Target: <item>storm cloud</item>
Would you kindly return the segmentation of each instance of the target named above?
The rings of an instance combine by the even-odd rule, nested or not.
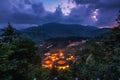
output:
[[[98,17],[97,15],[98,21],[93,25],[101,26],[105,26],[117,24],[115,22],[115,18],[116,20],[118,13],[119,8],[120,10],[120,0],[109,0],[111,1],[105,0],[73,0],[77,3],[75,4],[82,5],[89,5],[90,8],[91,6],[91,11],[96,10],[94,9],[99,9]]]
[[[99,27],[104,26],[115,25],[115,20],[118,14],[118,10],[120,9],[120,0],[110,0],[108,3],[108,0],[70,0],[68,1],[72,1],[76,6],[72,8],[70,13],[68,15],[64,15],[64,13],[62,11],[65,9],[60,6],[62,5],[58,5],[58,7],[55,7],[55,11],[53,12],[47,11],[42,0],[41,1],[36,3],[32,1],[34,0],[1,0],[0,3],[0,24],[7,24],[5,23],[10,22],[14,24],[22,24],[20,25],[27,24],[34,24],[38,25],[47,23],[54,22],[72,24],[79,24],[88,25],[97,26]],[[55,2],[54,4],[56,4]],[[48,6],[49,8],[49,5]]]

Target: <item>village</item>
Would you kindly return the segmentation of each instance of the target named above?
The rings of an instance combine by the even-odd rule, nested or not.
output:
[[[58,53],[46,53],[45,56],[47,56],[43,59],[42,64],[43,69],[44,68],[48,68],[51,69],[56,68],[58,70],[64,70],[69,68],[71,64],[75,62],[76,61],[75,54],[73,53],[65,53],[61,51],[56,52]]]

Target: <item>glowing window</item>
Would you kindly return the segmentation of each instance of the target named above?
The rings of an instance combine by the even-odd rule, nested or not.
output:
[[[51,64],[51,61],[45,61],[45,64]]]
[[[60,64],[65,64],[65,61],[63,60],[61,60],[56,63]]]

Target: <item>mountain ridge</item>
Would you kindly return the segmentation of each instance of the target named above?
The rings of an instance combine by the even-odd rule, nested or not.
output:
[[[44,24],[40,26],[32,27],[26,29],[22,29],[21,32],[23,35],[24,36],[32,39],[36,41],[41,41],[53,38],[60,37],[68,37],[72,36],[79,37],[87,37],[92,38],[99,35],[103,34],[109,31],[109,29],[105,29],[104,31],[104,29],[100,29],[96,27],[90,26],[86,26],[75,24],[69,24],[53,23],[46,23],[48,24]]]

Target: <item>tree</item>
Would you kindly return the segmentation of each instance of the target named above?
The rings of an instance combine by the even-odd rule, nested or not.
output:
[[[29,39],[23,38],[19,36],[18,35],[15,29],[11,27],[10,23],[7,28],[5,30],[2,36],[4,36],[2,41],[0,43],[0,80],[18,80],[16,79],[23,80],[33,80],[34,76],[35,77],[34,73],[32,73],[33,67],[31,70],[31,66],[32,66],[36,65],[32,62],[34,62],[33,59],[36,55],[36,54],[35,50],[36,52],[35,42],[33,42],[33,41]]]
[[[17,39],[18,37],[19,39],[19,32],[16,31],[18,30],[16,30],[12,27],[10,23],[8,23],[8,25],[4,31],[3,35],[2,33],[3,41],[4,42],[8,43],[13,41]]]

